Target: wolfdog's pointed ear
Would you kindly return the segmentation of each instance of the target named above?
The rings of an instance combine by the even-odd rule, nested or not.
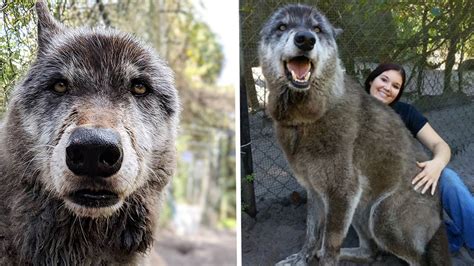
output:
[[[38,50],[41,51],[45,49],[50,43],[54,36],[62,31],[63,27],[60,23],[56,21],[50,13],[48,9],[47,4],[42,1],[38,1],[36,4],[36,10],[38,18]]]

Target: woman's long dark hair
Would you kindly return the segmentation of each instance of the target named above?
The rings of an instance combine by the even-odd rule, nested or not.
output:
[[[371,82],[377,77],[385,71],[394,70],[399,72],[402,78],[402,83],[400,86],[399,92],[397,96],[394,100],[390,105],[395,104],[401,97],[403,93],[405,85],[406,77],[405,71],[403,67],[400,65],[392,63],[382,63],[373,70],[368,76],[365,82],[365,88],[366,92],[370,94],[370,92]]]

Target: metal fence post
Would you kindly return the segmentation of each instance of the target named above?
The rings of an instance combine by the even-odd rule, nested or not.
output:
[[[241,185],[242,189],[241,193],[242,203],[242,209],[248,214],[252,217],[255,217],[257,212],[256,207],[254,187],[254,180],[251,144],[250,130],[249,125],[248,110],[245,83],[242,75],[240,78],[240,113],[241,125],[240,130],[241,146],[240,150],[241,154]]]

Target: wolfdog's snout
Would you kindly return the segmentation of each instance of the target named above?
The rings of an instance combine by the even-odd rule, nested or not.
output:
[[[304,51],[309,51],[313,49],[316,41],[316,39],[312,32],[306,31],[300,31],[296,33],[294,37],[294,44],[300,49]]]
[[[69,169],[76,175],[85,175],[93,178],[98,177],[106,178],[114,174],[120,169],[123,159],[123,150],[119,135],[114,129],[93,128],[77,127],[71,134],[66,149],[66,163]]]

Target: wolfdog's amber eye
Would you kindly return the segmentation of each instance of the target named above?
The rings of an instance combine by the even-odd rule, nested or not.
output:
[[[320,33],[321,32],[321,28],[319,26],[315,26],[313,30],[317,33]]]
[[[133,95],[138,96],[143,96],[147,94],[148,92],[148,91],[147,87],[143,84],[139,83],[136,83],[132,85],[132,90],[131,90]]]
[[[288,27],[284,24],[280,24],[278,27],[278,30],[283,31],[285,31],[287,28]]]
[[[63,81],[59,81],[54,84],[52,89],[55,90],[53,91],[59,94],[64,94],[67,90],[67,86],[65,82]]]

